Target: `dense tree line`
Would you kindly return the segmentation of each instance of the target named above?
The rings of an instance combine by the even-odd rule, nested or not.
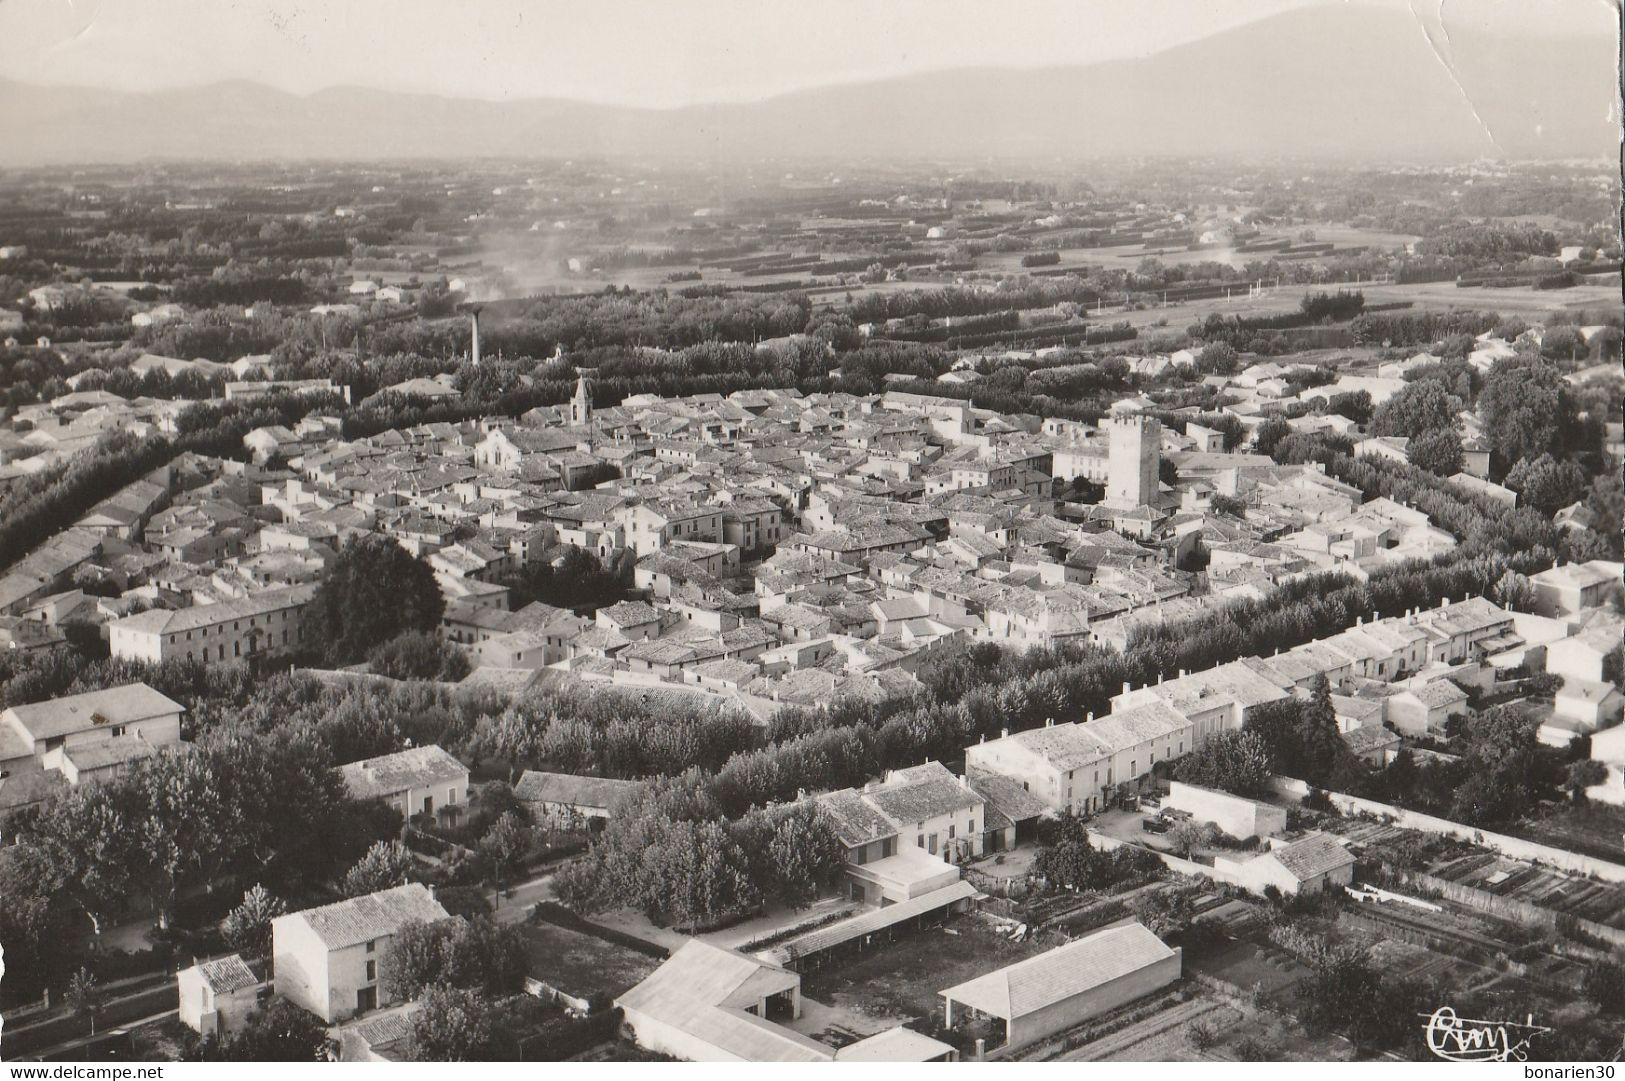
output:
[[[697,767],[717,771],[733,754],[756,747],[759,738],[748,717],[737,711],[658,696],[659,700],[650,703],[634,692],[608,691],[569,687],[532,694],[509,707],[478,718],[467,735],[466,747],[470,756],[501,759],[519,768],[549,767],[560,771],[634,779]]]
[[[693,929],[751,912],[766,902],[804,908],[831,882],[844,864],[844,849],[822,812],[810,804],[754,809],[730,821],[710,791],[710,781],[695,771],[678,777],[652,782],[623,804],[588,854],[557,874],[554,888],[563,902],[582,913],[632,904],[655,921]]]
[[[1351,321],[1350,328],[1357,344],[1385,344],[1395,347],[1426,346],[1454,334],[1475,335],[1493,329],[1499,321],[1499,316],[1493,313],[1466,311],[1437,312],[1429,311],[1406,311],[1398,313],[1363,313]]]
[[[0,495],[0,568],[7,567],[57,533],[70,527],[96,504],[169,461],[175,453],[171,442],[161,436],[138,437],[126,432],[115,432],[59,465],[13,482]]]
[[[9,899],[1,916],[8,954],[17,958],[16,973],[45,980],[64,971],[63,958],[75,952],[76,922],[87,919],[98,931],[128,911],[133,900],[148,900],[165,922],[181,896],[232,881],[263,882],[278,890],[300,889],[325,879],[376,839],[399,830],[400,817],[380,804],[357,804],[348,794],[325,747],[308,733],[292,731],[262,735],[222,734],[198,740],[178,753],[160,754],[98,784],[64,788],[39,805],[13,815],[7,829],[18,841],[0,852],[0,890]]]
[[[847,302],[843,311],[855,325],[922,314],[932,318],[981,315],[1002,311],[1049,307],[1064,302],[1091,304],[1100,299],[1098,290],[1073,276],[1052,278],[1007,279],[991,290],[951,286],[938,289],[906,290],[884,293],[872,292]]]

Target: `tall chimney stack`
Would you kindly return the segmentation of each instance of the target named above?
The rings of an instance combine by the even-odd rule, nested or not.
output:
[[[481,361],[480,329],[479,322],[479,310],[474,308],[471,312],[471,362],[477,368]]]

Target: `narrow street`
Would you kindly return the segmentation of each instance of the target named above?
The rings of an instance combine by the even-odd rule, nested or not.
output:
[[[557,869],[551,868],[538,876],[513,886],[496,899],[493,918],[500,923],[522,922],[528,915],[532,907],[538,903],[554,899],[550,883]]]

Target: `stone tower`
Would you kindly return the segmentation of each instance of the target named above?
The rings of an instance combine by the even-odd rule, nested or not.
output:
[[[1138,416],[1111,419],[1107,423],[1109,437],[1108,454],[1108,479],[1104,503],[1111,508],[1128,509],[1142,505],[1156,506],[1158,496],[1161,426],[1157,420]]]
[[[591,423],[592,415],[592,405],[585,374],[581,374],[578,379],[578,383],[570,407],[570,422],[571,426],[584,427]]]

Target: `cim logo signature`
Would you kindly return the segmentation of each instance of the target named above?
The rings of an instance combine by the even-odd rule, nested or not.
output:
[[[1424,1030],[1429,1050],[1438,1058],[1453,1061],[1480,1061],[1493,1062],[1526,1061],[1529,1044],[1534,1037],[1552,1031],[1546,1027],[1534,1025],[1532,1014],[1523,1023],[1461,1018],[1452,1007],[1444,1006],[1428,1015]]]

